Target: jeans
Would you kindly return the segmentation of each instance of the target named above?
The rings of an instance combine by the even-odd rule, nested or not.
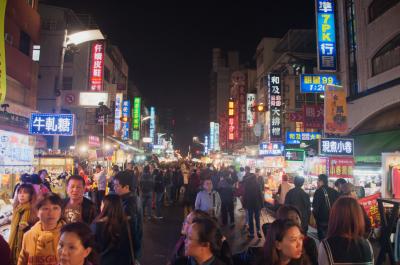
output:
[[[232,202],[226,203],[222,203],[221,209],[222,217],[222,222],[225,226],[228,222],[228,213],[230,218],[230,223],[233,224],[235,223],[234,218],[234,207],[233,200]]]
[[[156,192],[156,196],[155,200],[156,206],[156,216],[159,217],[161,216],[161,210],[163,199],[163,197],[164,193],[162,192]]]
[[[249,226],[249,231],[250,235],[254,235],[254,223],[253,218],[255,218],[257,232],[260,232],[260,209],[258,208],[248,208]]]
[[[150,193],[143,193],[142,196],[142,201],[143,215],[145,215],[146,213],[146,209],[147,207],[147,216],[150,217],[151,217],[152,209],[152,192],[148,192]]]

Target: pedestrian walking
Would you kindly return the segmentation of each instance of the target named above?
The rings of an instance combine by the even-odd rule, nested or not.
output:
[[[283,205],[285,203],[285,199],[288,192],[294,187],[288,180],[288,176],[285,174],[283,175],[282,176],[282,181],[278,188],[277,195],[276,193],[277,198],[277,202],[279,205]]]
[[[132,259],[130,251],[130,244],[127,227],[127,219],[122,206],[122,202],[120,196],[113,194],[109,194],[104,198],[102,210],[91,227],[95,237],[100,255],[100,265],[112,265],[116,264],[121,265],[132,265]]]
[[[34,188],[31,184],[21,184],[18,188],[16,197],[13,204],[13,213],[11,221],[9,240],[8,242],[11,250],[11,256],[12,264],[17,264],[20,252],[22,245],[23,235],[36,223],[37,219],[37,215],[35,210],[36,196]]]
[[[248,211],[249,233],[249,238],[254,238],[254,220],[256,225],[256,230],[258,238],[262,237],[260,230],[260,218],[261,210],[263,206],[263,198],[262,193],[260,189],[259,183],[255,175],[250,172],[250,167],[245,167],[246,174],[244,180],[244,196],[243,200],[244,208]]]
[[[339,193],[333,189],[328,186],[328,177],[324,174],[318,175],[318,183],[317,181],[318,188],[314,194],[312,205],[313,209],[313,214],[316,221],[317,227],[318,237],[320,241],[325,238],[328,227],[328,224],[330,213],[331,208],[333,204],[337,199],[339,197]]]
[[[167,207],[173,203],[172,189],[173,185],[172,180],[172,172],[170,168],[168,166],[164,171],[164,175],[165,193],[165,201]]]
[[[304,178],[296,176],[294,179],[294,183],[295,187],[293,189],[289,190],[285,198],[285,205],[291,205],[296,207],[299,211],[302,225],[302,229],[305,234],[307,234],[309,221],[310,220],[311,212],[311,206],[310,197],[302,188],[302,187],[304,183]]]
[[[60,260],[59,265],[88,265],[97,264],[96,259],[95,244],[94,237],[90,228],[86,223],[78,222],[65,225],[61,229],[61,234],[60,239],[58,243],[58,255]]]
[[[162,172],[161,170],[156,169],[153,171],[154,181],[155,203],[156,205],[156,219],[163,219],[162,215],[161,214],[161,209],[163,204],[163,200],[165,188],[164,179]]]
[[[220,195],[222,204],[221,207],[222,219],[222,223],[224,226],[228,224],[228,217],[229,215],[230,222],[230,226],[233,227],[235,226],[234,209],[234,193],[232,183],[233,182],[228,174],[225,174],[220,182],[218,186],[218,191]]]
[[[142,205],[143,213],[145,217],[147,213],[147,219],[151,220],[152,214],[152,199],[154,188],[154,181],[153,177],[150,172],[150,166],[146,165],[143,170],[143,174],[142,174],[140,182],[140,186]]]
[[[67,197],[63,203],[64,214],[64,218],[67,223],[79,222],[83,222],[89,225],[94,220],[96,216],[98,211],[96,205],[90,200],[84,197],[85,187],[86,183],[83,177],[79,175],[71,175],[67,180]]]
[[[47,193],[40,197],[36,205],[39,220],[23,237],[22,246],[18,260],[18,265],[41,265],[43,260],[46,260],[46,265],[58,265],[57,247],[60,236],[61,227],[65,224],[62,220],[62,200],[56,193]]]
[[[194,209],[196,197],[200,187],[200,181],[201,183],[200,174],[200,169],[194,169],[191,175],[190,175],[188,184],[185,190],[184,198],[183,203],[184,201],[184,214],[185,216],[191,212]]]
[[[128,220],[129,226],[127,226],[128,230],[128,236],[130,233],[130,242],[132,242],[132,251],[136,260],[140,260],[141,256],[142,245],[143,231],[143,215],[141,207],[141,202],[137,195],[131,190],[131,180],[129,175],[125,172],[119,172],[114,179],[114,187],[117,194],[121,197],[123,209],[126,216]]]
[[[329,225],[326,239],[323,239],[319,246],[318,253],[318,263],[326,265],[343,264],[374,265],[374,256],[372,247],[369,241],[364,238],[365,228],[364,216],[361,207],[355,198],[349,197],[340,197],[333,205],[329,219]]]
[[[97,187],[97,191],[95,193],[96,201],[97,211],[99,211],[101,204],[102,201],[105,195],[106,188],[107,182],[107,178],[105,168],[104,170],[100,164],[96,165],[95,173],[93,176],[95,182]]]
[[[202,191],[198,192],[195,202],[195,209],[198,209],[206,212],[210,214],[210,216],[217,218],[220,216],[221,206],[221,199],[218,192],[214,190],[213,189],[213,185],[211,179],[206,179],[204,182]]]

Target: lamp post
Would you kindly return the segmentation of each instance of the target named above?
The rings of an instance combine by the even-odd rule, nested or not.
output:
[[[57,83],[57,88],[55,92],[56,100],[55,113],[58,114],[61,112],[62,101],[61,98],[61,92],[63,84],[64,60],[65,54],[68,49],[69,48],[82,43],[95,40],[100,40],[105,38],[99,30],[90,30],[82,31],[69,35],[67,29],[65,29],[64,34],[62,47],[61,52],[60,65]],[[53,140],[53,150],[59,150],[59,135],[54,135]]]

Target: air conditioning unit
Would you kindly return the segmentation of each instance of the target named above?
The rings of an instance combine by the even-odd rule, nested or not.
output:
[[[13,36],[9,33],[5,33],[5,41],[11,45],[13,44]]]

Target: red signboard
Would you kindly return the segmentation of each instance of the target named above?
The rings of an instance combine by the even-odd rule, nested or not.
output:
[[[103,89],[103,79],[104,57],[104,44],[103,42],[99,42],[97,41],[92,43],[92,54],[91,58],[90,77],[90,90],[93,91],[102,91]]]
[[[305,128],[322,129],[324,125],[324,107],[321,105],[304,105],[303,113],[304,125]]]
[[[368,217],[370,218],[371,226],[373,228],[375,228],[379,227],[380,221],[380,216],[378,208],[378,204],[377,199],[381,197],[381,193],[377,193],[360,199],[358,201],[363,208],[364,208],[366,212]]]
[[[235,104],[233,100],[230,100],[228,103],[228,139],[231,141],[235,140],[236,127],[235,126],[235,112],[236,112],[235,108]]]
[[[329,177],[342,178],[353,178],[353,171],[355,163],[354,162],[354,158],[352,157],[330,157],[329,160]]]
[[[100,147],[100,138],[97,136],[89,136],[88,143],[89,146],[92,147]]]

